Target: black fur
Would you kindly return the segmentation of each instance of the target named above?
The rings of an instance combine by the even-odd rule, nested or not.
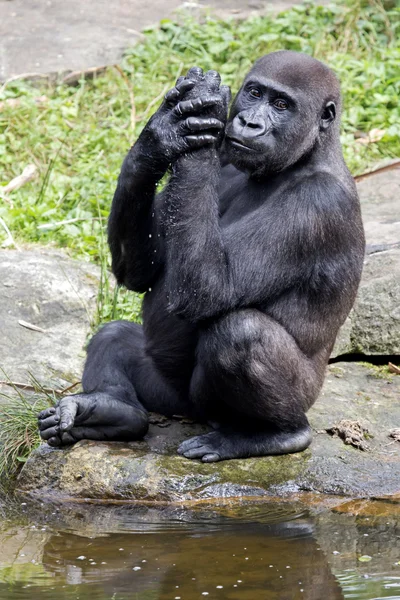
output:
[[[364,252],[364,238],[355,184],[343,160],[339,138],[340,92],[336,77],[325,65],[306,55],[282,51],[260,58],[247,76],[226,119],[229,90],[220,84],[218,73],[191,69],[186,78],[180,78],[124,160],[110,216],[109,239],[117,281],[130,289],[146,293],[143,306],[143,327],[122,321],[106,325],[90,342],[83,380],[84,394],[68,397],[40,416],[41,436],[55,446],[83,439],[138,439],[145,434],[147,426],[146,410],[184,414],[219,423],[217,431],[185,441],[178,450],[182,455],[207,462],[230,458],[301,451],[309,445],[311,438],[306,412],[316,399],[323,382],[325,368],[338,331],[353,304],[361,274]],[[165,190],[156,196],[156,185],[169,166],[173,169]]]

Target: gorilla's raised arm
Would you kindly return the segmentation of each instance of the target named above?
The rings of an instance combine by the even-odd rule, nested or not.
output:
[[[219,89],[220,77],[215,71],[210,71],[204,79],[204,84],[200,90],[198,85],[194,94],[190,92],[195,86],[198,69],[194,68],[188,72],[188,76],[178,78],[175,88],[168,92],[163,103],[147,124],[136,143],[129,152],[123,164],[113,202],[109,222],[109,242],[111,250],[113,270],[118,282],[135,291],[146,291],[152,284],[164,260],[163,246],[160,231],[160,216],[155,194],[157,185],[169,166],[175,162],[181,155],[215,143],[220,136],[226,121],[229,90],[224,86]]]

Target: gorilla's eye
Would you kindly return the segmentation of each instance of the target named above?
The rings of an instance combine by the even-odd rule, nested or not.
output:
[[[285,100],[281,99],[278,99],[274,101],[273,105],[280,110],[285,110],[288,108],[288,104]]]
[[[257,88],[251,88],[249,91],[250,95],[254,98],[261,98],[261,93],[259,89]]]

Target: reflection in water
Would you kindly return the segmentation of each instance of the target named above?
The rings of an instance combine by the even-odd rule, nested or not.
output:
[[[50,537],[44,548],[43,565],[56,576],[56,580],[92,585],[106,597],[131,598],[133,590],[140,598],[156,598],[163,600],[179,597],[183,599],[192,599],[201,597],[252,600],[263,597],[273,600],[297,599],[320,600],[325,595],[332,600],[343,597],[340,587],[331,573],[323,554],[310,534],[309,525],[292,524],[288,525],[250,525],[209,533],[191,533],[185,534],[174,532],[167,535],[113,535],[105,539],[86,540],[71,534]],[[77,556],[86,556],[77,561]]]
[[[0,523],[0,600],[78,599],[83,600],[193,600],[197,599],[244,600],[315,600],[400,598],[400,567],[399,540],[396,518],[372,519],[327,511],[314,517],[308,517],[292,506],[283,510],[280,504],[275,506],[242,507],[241,511],[230,512],[189,510],[180,508],[160,510],[134,507],[77,507],[47,514],[36,515],[35,526]],[[358,560],[360,553],[371,555],[371,562],[363,563]]]

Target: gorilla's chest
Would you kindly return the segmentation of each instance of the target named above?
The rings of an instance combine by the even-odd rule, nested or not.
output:
[[[235,169],[231,169],[227,168],[222,170],[221,179],[219,187],[219,202],[220,224],[223,228],[232,226],[235,223],[240,221],[250,214],[258,210],[263,206],[263,220],[265,220],[270,210],[265,205],[270,203],[272,209],[277,192],[280,185],[254,181],[248,178],[248,176]]]

